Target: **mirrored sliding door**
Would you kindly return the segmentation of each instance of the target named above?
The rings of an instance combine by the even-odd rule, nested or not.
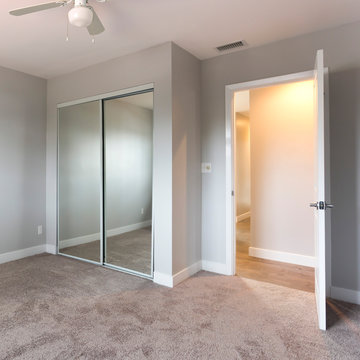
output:
[[[101,262],[101,226],[102,172],[102,139],[101,116],[101,101],[95,101],[61,108],[58,114],[58,249],[59,253],[95,262]]]
[[[153,153],[153,91],[105,100],[103,104],[104,119],[105,207],[105,225],[104,262],[108,265],[119,267],[130,271],[147,275],[152,275],[152,185]]]

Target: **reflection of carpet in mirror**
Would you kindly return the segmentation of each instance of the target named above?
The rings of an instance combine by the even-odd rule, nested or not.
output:
[[[106,245],[106,263],[146,274],[151,274],[151,227],[148,227],[125,233],[107,238]],[[61,249],[61,253],[70,255],[98,262],[100,257],[100,241],[99,240],[84,244]]]

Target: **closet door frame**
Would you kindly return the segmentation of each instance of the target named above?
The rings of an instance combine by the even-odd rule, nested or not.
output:
[[[56,238],[56,254],[67,257],[101,266],[148,279],[153,279],[154,273],[154,243],[155,237],[154,220],[155,216],[154,211],[154,171],[152,172],[152,211],[151,252],[151,273],[147,274],[105,263],[105,245],[106,241],[105,202],[106,187],[105,184],[106,174],[105,151],[105,133],[104,102],[110,100],[148,92],[154,92],[154,83],[145,84],[120,90],[88,97],[61,103],[57,104],[57,146],[56,183]],[[99,119],[101,126],[100,153],[101,159],[101,163],[100,200],[100,261],[98,262],[66,254],[60,252],[59,239],[59,135],[60,109],[71,106],[90,102],[99,101],[100,113]],[[152,169],[154,169],[154,156],[152,162]],[[153,124],[153,133],[154,131],[154,122]]]

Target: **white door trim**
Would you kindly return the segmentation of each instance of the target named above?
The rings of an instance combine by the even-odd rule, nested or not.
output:
[[[225,86],[225,147],[226,161],[225,168],[226,176],[225,187],[226,209],[225,214],[226,218],[225,225],[226,242],[225,240],[226,252],[226,274],[230,275],[234,275],[236,270],[236,220],[235,197],[233,196],[235,189],[235,170],[234,163],[235,155],[234,144],[235,140],[234,129],[235,123],[234,119],[233,102],[235,92],[243,90],[247,90],[255,88],[307,80],[314,78],[314,70],[303,72],[268,78],[228,85]],[[327,246],[328,250],[326,255],[327,273],[327,294],[330,290],[331,282],[331,265],[330,236],[327,236]],[[325,130],[325,162],[329,164],[329,133]],[[326,169],[326,178],[330,179],[329,165]],[[328,116],[325,116],[325,125],[328,131]],[[325,93],[328,94],[327,81],[325,81]],[[328,104],[325,104],[325,110],[327,113]],[[325,102],[329,98],[325,95]],[[324,74],[328,74],[327,68]],[[327,187],[331,188],[329,182]]]

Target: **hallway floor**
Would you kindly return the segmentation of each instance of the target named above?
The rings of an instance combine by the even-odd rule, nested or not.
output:
[[[270,283],[309,292],[314,292],[314,268],[290,264],[253,257],[248,255],[248,249],[251,243],[250,224],[250,219],[237,223],[236,227],[237,233],[237,239],[236,250],[237,254],[236,269],[236,275],[246,278]]]

